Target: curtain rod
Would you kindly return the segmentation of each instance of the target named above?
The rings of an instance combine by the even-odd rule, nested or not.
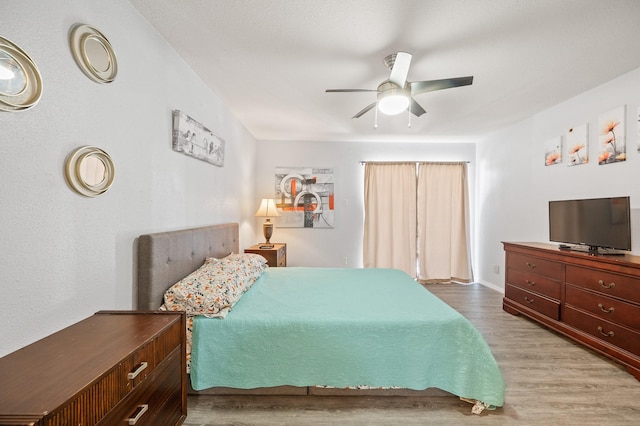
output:
[[[391,164],[410,163],[421,163],[442,164],[454,164],[467,163],[471,163],[471,161],[400,161],[386,161],[388,162],[382,161],[366,161],[364,160],[359,162],[362,166],[368,163],[387,164]]]

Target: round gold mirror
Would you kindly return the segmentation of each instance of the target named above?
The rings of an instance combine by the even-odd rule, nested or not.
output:
[[[15,96],[21,94],[26,89],[27,81],[25,71],[17,60],[6,52],[0,50],[0,92],[7,96]]]
[[[70,37],[70,42],[72,53],[76,62],[83,72],[91,79],[99,83],[110,83],[115,79],[118,70],[115,53],[108,39],[99,31],[95,28],[84,24],[78,24],[72,29]]]
[[[109,189],[113,182],[115,173],[115,169],[110,156],[104,151],[98,148],[90,146],[77,147],[67,158],[65,166],[65,176],[72,189],[84,196],[93,197],[100,195]]]
[[[42,81],[41,76],[37,67],[30,57],[20,48],[16,45],[8,40],[0,36],[0,110],[9,111],[17,111],[24,110],[33,106],[38,102],[42,94]]]

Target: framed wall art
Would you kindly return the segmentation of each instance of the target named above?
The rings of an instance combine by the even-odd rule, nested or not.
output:
[[[575,127],[567,129],[566,140],[567,150],[568,166],[572,166],[589,163],[588,148],[588,126],[586,123]]]
[[[636,122],[637,136],[639,141],[637,149],[639,153],[640,151],[640,107],[637,108]]]
[[[173,110],[173,150],[213,164],[222,167],[224,164],[225,148],[225,141],[198,122],[183,112],[178,110]]]
[[[598,156],[598,164],[603,165],[617,162],[626,161],[625,115],[625,106],[621,106],[600,115],[599,120],[599,144],[600,150]]]
[[[561,135],[553,138],[546,141],[544,146],[545,152],[545,166],[549,166],[558,164],[562,163],[562,140]]]
[[[275,172],[275,200],[280,216],[277,221],[278,227],[319,228],[333,228],[335,223],[334,196],[334,180],[333,169],[329,168],[295,167],[278,167]]]

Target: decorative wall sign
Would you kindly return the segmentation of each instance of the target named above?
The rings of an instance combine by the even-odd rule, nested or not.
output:
[[[275,170],[275,197],[276,205],[280,214],[276,223],[278,227],[323,228],[333,228],[335,223],[334,204],[334,184],[333,169],[329,168],[294,167],[280,167]]]
[[[588,126],[585,122],[585,124],[568,129],[566,136],[566,138],[568,165],[571,166],[589,163],[588,150]]]
[[[626,160],[625,120],[625,106],[621,106],[599,116],[599,135],[600,149],[597,162],[601,165],[618,162]]]
[[[184,113],[178,110],[173,110],[173,150],[185,154],[221,167],[224,165],[225,145],[225,141],[221,138],[215,135],[207,128]]]
[[[554,165],[562,163],[562,140],[561,136],[557,136],[545,142],[545,165],[547,166]]]

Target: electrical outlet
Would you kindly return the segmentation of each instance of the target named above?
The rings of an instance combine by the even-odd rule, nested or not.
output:
[[[500,269],[499,265],[493,265],[492,269],[495,274],[499,274],[500,273]]]
[[[344,255],[343,260],[344,265],[348,265],[348,258],[349,257],[345,256]]]

